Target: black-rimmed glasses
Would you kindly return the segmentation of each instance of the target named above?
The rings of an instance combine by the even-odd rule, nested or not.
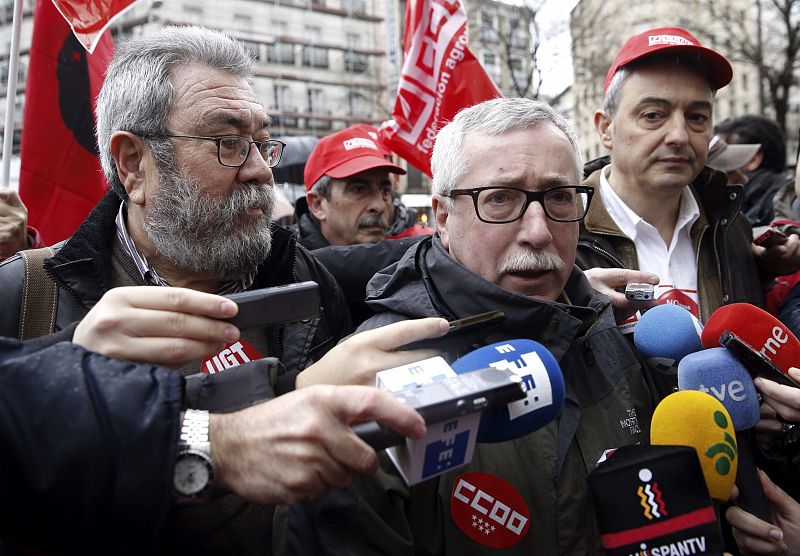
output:
[[[471,189],[453,189],[446,196],[451,198],[462,195],[471,196],[478,217],[482,222],[499,224],[513,222],[522,217],[531,202],[538,201],[542,206],[545,214],[549,219],[559,222],[572,222],[579,221],[585,217],[594,192],[594,187],[579,185],[567,185],[554,187],[539,191],[530,191],[518,188],[490,186]]]
[[[279,163],[285,144],[278,140],[271,139],[263,141],[250,141],[240,136],[202,136],[167,134],[145,136],[145,138],[154,138],[163,137],[214,141],[217,145],[218,162],[222,165],[228,167],[239,167],[244,163],[249,155],[252,145],[256,145],[262,157],[271,169]]]

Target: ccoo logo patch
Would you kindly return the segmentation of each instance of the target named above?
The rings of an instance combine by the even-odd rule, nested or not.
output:
[[[466,535],[478,543],[493,548],[508,548],[515,545],[526,536],[530,526],[530,514],[524,499],[510,483],[501,478],[491,474],[479,472],[473,472],[459,476],[455,481],[451,497],[451,517],[458,528]]]

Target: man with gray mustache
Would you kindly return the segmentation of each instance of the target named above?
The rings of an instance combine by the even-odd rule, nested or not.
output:
[[[375,243],[385,239],[390,228],[394,228],[394,190],[390,174],[406,174],[405,169],[391,162],[391,152],[380,142],[376,128],[363,124],[357,124],[322,138],[308,157],[304,170],[304,179],[307,191],[306,197],[296,203],[297,231],[300,244],[309,249],[318,249],[329,245],[340,246],[364,243]]]
[[[270,118],[254,93],[252,60],[242,46],[223,34],[196,27],[169,27],[155,35],[125,42],[112,61],[97,101],[97,138],[102,166],[111,190],[77,231],[43,265],[49,277],[59,285],[49,341],[70,340],[86,348],[113,357],[177,367],[184,375],[224,370],[269,355],[281,359],[280,390],[293,388],[295,374],[315,361],[349,332],[350,320],[341,292],[333,277],[300,246],[289,231],[272,224],[275,197],[272,169],[280,160],[284,144],[269,137]],[[323,318],[276,327],[241,330],[222,319],[232,316],[217,307],[197,307],[187,289],[221,295],[308,280],[319,283]],[[0,279],[7,286],[0,324],[0,335],[19,336],[24,263],[17,256],[0,267]]]
[[[587,476],[606,449],[646,441],[653,403],[641,360],[616,326],[609,298],[595,291],[575,262],[580,220],[585,216],[594,192],[591,186],[580,185],[582,166],[577,137],[565,119],[545,104],[521,97],[489,100],[462,111],[436,136],[432,159],[434,213],[437,233],[411,247],[398,262],[375,275],[367,287],[367,303],[376,313],[358,331],[376,328],[400,320],[439,315],[451,320],[499,309],[505,311],[505,321],[462,342],[480,345],[520,338],[536,340],[552,352],[562,368],[567,390],[565,407],[557,421],[513,441],[476,445],[473,462],[409,489],[388,462],[374,478],[356,477],[353,486],[322,501],[278,510],[276,535],[283,534],[278,545],[283,554],[311,554],[315,548],[333,546],[342,554],[486,554],[492,540],[479,544],[450,515],[464,502],[452,494],[460,476],[468,472],[480,476],[484,484],[470,483],[490,496],[497,495],[497,484],[507,484],[518,496],[506,491],[496,500],[506,506],[516,499],[512,509],[530,518],[530,528],[514,534],[514,554],[602,554],[587,488]],[[463,354],[465,345],[453,346],[445,336],[437,347],[448,353]]]

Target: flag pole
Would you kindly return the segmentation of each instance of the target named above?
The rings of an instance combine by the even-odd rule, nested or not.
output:
[[[20,43],[20,34],[22,23],[22,8],[23,0],[14,0],[14,6],[11,41],[9,56],[9,67],[7,84],[5,121],[2,160],[2,187],[7,188],[10,182],[10,170],[13,145],[16,97]]]

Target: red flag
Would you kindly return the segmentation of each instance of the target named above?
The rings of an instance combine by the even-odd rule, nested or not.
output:
[[[405,59],[391,120],[383,124],[380,129],[381,138],[394,152],[430,176],[430,157],[435,136],[439,128],[452,119],[458,111],[488,99],[502,97],[501,93],[467,45],[467,17],[459,0],[408,0],[405,15],[404,53]]]
[[[113,54],[113,45],[109,33],[105,33],[96,45],[94,53],[89,55],[73,34],[68,24],[50,0],[37,2],[27,81],[21,151],[20,194],[29,211],[29,223],[37,228],[48,245],[67,238],[74,232],[109,187],[100,168],[94,128],[94,101],[102,84],[104,71]]]
[[[133,5],[136,0],[52,0],[59,11],[67,21],[78,39],[84,46],[89,53],[93,52],[103,33],[111,21]]]

